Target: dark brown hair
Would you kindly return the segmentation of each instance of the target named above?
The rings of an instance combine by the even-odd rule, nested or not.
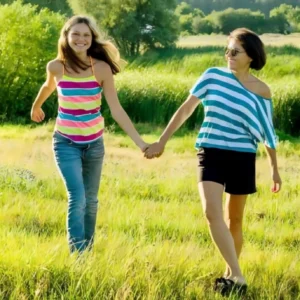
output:
[[[233,38],[234,39],[239,41],[242,45],[247,54],[252,60],[250,64],[250,68],[257,70],[261,70],[264,66],[266,63],[266,55],[263,42],[261,40],[258,35],[254,32],[246,28],[239,28],[231,32],[228,38],[229,39]]]
[[[68,34],[72,26],[83,23],[87,25],[91,32],[92,38],[92,42],[90,47],[87,52],[87,55],[92,57],[106,62],[111,68],[113,74],[117,74],[120,70],[119,62],[120,60],[120,55],[118,49],[109,41],[104,41],[100,40],[100,34],[96,24],[91,18],[86,16],[78,15],[71,18],[66,22],[61,31],[60,37],[58,43],[58,54],[57,59],[61,60],[67,69],[66,62],[75,72],[79,73],[78,69],[85,70],[91,65],[85,63],[79,58],[76,55],[69,45],[67,40]]]

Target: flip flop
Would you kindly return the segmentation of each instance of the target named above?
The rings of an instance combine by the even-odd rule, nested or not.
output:
[[[220,292],[219,293],[223,296],[228,296],[233,293],[239,296],[242,296],[246,294],[248,285],[246,284],[235,283],[233,280],[224,278],[225,277],[220,277],[222,278],[218,278],[215,280],[214,291]]]

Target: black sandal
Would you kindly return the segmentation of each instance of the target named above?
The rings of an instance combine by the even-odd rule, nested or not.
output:
[[[235,283],[233,280],[224,278],[225,277],[220,277],[222,278],[218,278],[215,280],[214,291],[220,292],[219,293],[223,296],[228,296],[233,293],[239,296],[242,296],[246,294],[247,290],[247,284],[245,284]]]

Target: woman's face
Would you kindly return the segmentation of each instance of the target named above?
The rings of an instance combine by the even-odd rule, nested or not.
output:
[[[87,51],[90,47],[92,43],[92,34],[90,28],[84,23],[80,23],[72,26],[68,33],[67,38],[68,43],[72,50],[76,53],[82,53]]]
[[[231,38],[228,43],[226,52],[225,53],[225,57],[227,61],[228,68],[232,70],[237,71],[242,69],[249,68],[250,64],[252,60],[247,54],[246,52],[239,41],[233,38]]]

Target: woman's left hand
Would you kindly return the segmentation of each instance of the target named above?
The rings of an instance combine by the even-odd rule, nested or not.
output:
[[[273,170],[272,173],[273,186],[271,190],[274,193],[276,193],[280,191],[282,183],[278,170]]]

